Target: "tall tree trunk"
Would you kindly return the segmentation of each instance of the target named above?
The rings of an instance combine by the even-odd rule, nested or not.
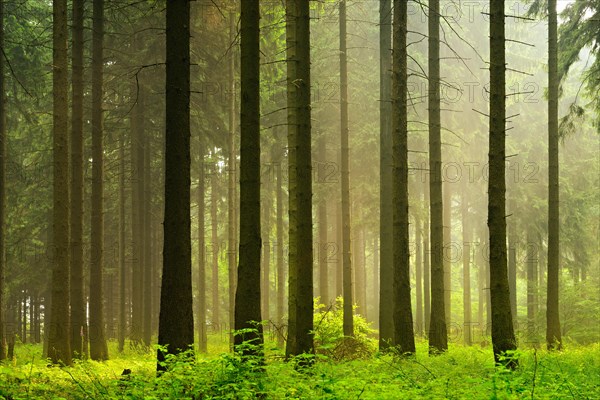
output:
[[[366,274],[365,255],[364,232],[363,228],[359,228],[355,236],[354,247],[354,264],[353,262],[355,273],[355,293],[356,303],[358,307],[357,310],[359,314],[366,318],[367,314],[366,291]]]
[[[512,316],[515,324],[517,320],[517,261],[516,248],[517,244],[515,238],[516,240],[516,234],[514,231],[515,227],[513,222],[510,227],[510,231],[508,242],[508,277],[510,297],[511,311]]]
[[[294,355],[311,352],[313,348],[313,281],[312,268],[313,264],[312,215],[311,130],[310,65],[310,17],[308,1],[286,0],[286,22],[290,25],[286,28],[288,45],[288,148],[295,150],[290,152],[289,166],[290,220],[290,250],[289,312],[290,317],[286,355]]]
[[[531,228],[527,232],[526,262],[527,270],[527,336],[530,343],[537,343],[536,321],[537,307],[537,292],[538,288],[537,281],[537,267],[538,261],[537,244],[533,240],[534,236],[531,231]]]
[[[426,334],[430,331],[431,301],[430,257],[429,234],[429,214],[427,211],[423,223],[423,227],[422,231],[423,243],[423,294],[424,300],[423,299],[424,325],[423,329]]]
[[[394,268],[393,285],[393,304],[394,342],[401,354],[415,352],[415,348],[410,290],[409,235],[408,172],[408,145],[407,102],[407,2],[403,0],[394,0],[392,76],[392,85],[393,179],[393,264]]]
[[[420,208],[415,210],[414,218],[415,238],[415,275],[416,297],[416,316],[415,321],[417,333],[421,337],[423,330],[423,288],[422,281],[423,283],[422,274],[422,253],[421,249],[422,243],[422,228],[420,215]]]
[[[392,114],[391,103],[391,51],[392,17],[391,0],[381,0],[379,14],[380,29],[379,33],[380,53],[380,234],[380,272],[379,277],[380,281],[379,302],[379,349],[383,350],[393,343],[393,312],[392,308],[393,278],[392,225],[392,137],[391,118]]]
[[[86,313],[86,305],[84,297],[83,262],[83,191],[84,187],[83,166],[83,88],[84,16],[84,0],[74,0],[72,7],[73,24],[72,29],[72,102],[71,141],[70,145],[71,153],[71,204],[70,225],[71,247],[70,282],[71,322],[72,326],[71,337],[71,345],[72,356],[86,358],[88,354],[88,345]]]
[[[52,319],[49,325],[48,340],[48,355],[55,364],[61,362],[68,366],[72,363],[71,350],[71,344],[69,278],[70,271],[69,236],[69,160],[68,137],[68,98],[67,29],[67,0],[53,0],[53,155],[53,246],[52,297]]]
[[[463,238],[462,254],[463,264],[463,323],[464,341],[465,345],[470,346],[472,343],[472,318],[471,295],[471,278],[470,274],[471,260],[471,242],[470,227],[468,224],[468,211],[469,207],[467,202],[467,198],[464,187],[461,196],[461,214]]]
[[[211,259],[212,277],[212,324],[216,329],[220,329],[220,305],[219,282],[219,267],[218,262],[219,254],[218,231],[218,226],[217,213],[218,209],[217,200],[217,186],[218,180],[216,166],[213,166],[213,170],[211,172],[211,250],[212,261]]]
[[[451,271],[452,265],[451,261],[452,255],[452,219],[451,215],[452,209],[452,193],[449,182],[443,183],[443,238],[444,242],[443,251],[444,286],[444,309],[446,326],[451,326],[451,305],[452,283],[452,276]]]
[[[318,209],[318,221],[319,249],[318,253],[319,273],[319,292],[322,304],[326,305],[326,306],[330,304],[328,285],[329,281],[328,274],[328,242],[327,229],[328,227],[326,193],[323,189],[319,202]],[[318,149],[320,162],[325,163],[327,158],[325,137],[323,135],[319,141],[319,145]],[[321,182],[325,182],[324,178]]]
[[[513,327],[507,271],[505,197],[506,193],[505,174],[505,141],[506,101],[505,78],[506,67],[505,52],[505,17],[504,10],[505,2],[501,0],[491,0],[490,15],[490,116],[489,139],[488,219],[490,243],[490,285],[492,320],[492,341],[495,361],[500,364],[502,355],[508,351],[516,349],[516,342]],[[516,367],[518,361],[512,359],[501,362],[511,368]]]
[[[443,252],[444,236],[443,225],[444,215],[442,196],[442,177],[441,166],[442,162],[441,145],[440,92],[439,24],[440,20],[439,0],[429,0],[428,30],[429,88],[428,106],[429,124],[429,160],[430,178],[429,182],[430,204],[431,288],[431,311],[429,329],[429,341],[430,353],[443,352],[448,349],[447,336],[447,324],[445,312],[445,292]]]
[[[238,276],[235,303],[235,330],[253,328],[255,331],[234,335],[234,345],[239,346],[246,340],[255,345],[262,345],[261,304],[261,250],[260,147],[260,61],[259,38],[260,34],[259,19],[259,3],[253,0],[241,0],[241,104],[240,121],[241,131],[240,154],[240,238]],[[252,350],[245,348],[243,352],[256,354],[256,347]]]
[[[190,349],[194,340],[193,313],[193,301],[191,279],[190,174],[190,71],[189,38],[190,4],[189,0],[172,0],[166,3],[166,131],[165,162],[165,193],[163,269],[160,304],[158,344],[166,347],[166,353],[174,354]],[[165,353],[158,350],[158,371],[164,370]]]
[[[0,59],[0,362],[6,358],[6,349],[4,331],[5,333],[4,298],[5,244],[5,223],[6,191],[6,120],[5,91],[4,59]],[[0,0],[0,48],[4,49],[4,0]]]
[[[90,281],[89,325],[90,345],[90,359],[95,360],[108,360],[108,350],[105,335],[103,303],[104,233],[104,214],[103,199],[104,181],[103,112],[102,108],[103,92],[103,49],[104,27],[104,0],[93,0],[92,77],[92,196],[91,219],[91,258]]]
[[[261,301],[261,305],[262,309],[261,313],[264,320],[270,320],[270,306],[269,302],[270,298],[270,248],[271,250],[270,242],[270,216],[271,210],[270,187],[269,182],[266,182],[264,188],[265,192],[263,209],[262,242],[263,253],[262,260]]]
[[[118,325],[118,350],[121,354],[124,350],[124,346],[126,333],[126,312],[127,314],[126,300],[127,270],[125,256],[126,258],[126,232],[127,232],[125,208],[126,199],[125,188],[125,135],[120,133],[119,140],[119,281],[119,307],[118,316],[119,320]]]
[[[379,269],[379,247],[378,236],[374,234],[373,239],[373,269],[372,273],[373,281],[373,286],[372,297],[368,300],[372,305],[373,311],[372,318],[371,318],[374,322],[374,327],[377,329],[379,326],[379,297],[380,289],[379,282],[380,284]]]
[[[558,90],[560,78],[558,74],[557,13],[557,0],[548,0],[548,27],[549,31],[548,42],[548,156],[549,185],[548,194],[548,255],[547,259],[548,271],[547,287],[546,332],[547,349],[560,349],[562,344],[559,314],[559,266],[560,262],[559,237],[559,153],[558,144],[559,140],[558,125]]]
[[[339,21],[340,27],[339,32],[340,44],[339,42],[340,65],[340,99],[341,121],[341,192],[342,214],[342,250],[343,272],[343,296],[344,300],[343,309],[343,332],[345,336],[353,336],[354,332],[353,325],[353,307],[352,284],[351,244],[349,170],[349,138],[348,115],[348,78],[347,65],[346,24],[346,0],[340,0],[339,5]]]
[[[341,251],[342,245],[342,213],[340,208],[336,206],[336,243],[335,250],[336,262],[335,269],[336,295],[336,299],[339,297],[343,297],[343,263]]]
[[[205,247],[205,180],[204,159],[205,147],[201,137],[200,139],[199,150],[199,164],[198,168],[199,174],[198,178],[197,199],[197,214],[198,224],[197,228],[198,242],[198,251],[197,255],[198,267],[197,281],[198,293],[198,297],[197,328],[199,337],[198,341],[199,345],[199,351],[203,353],[207,353],[207,337],[206,314],[206,280]]]
[[[277,164],[276,178],[277,180],[277,225],[276,229],[277,241],[277,323],[279,324],[278,329],[282,329],[282,325],[284,324],[284,311],[285,289],[284,251],[283,228],[283,199],[282,176],[282,170],[281,159]],[[278,332],[278,346],[281,347],[285,344],[283,343],[284,336],[282,332]]]
[[[236,182],[236,160],[235,143],[236,121],[236,94],[235,71],[235,52],[231,51],[228,68],[230,91],[229,106],[228,159],[228,320],[230,331],[234,324],[234,299],[236,291],[237,273],[237,248],[238,246],[236,232],[237,220],[236,209],[237,205]],[[236,19],[235,11],[230,11],[229,16],[229,42],[234,43],[237,32]],[[230,332],[230,345],[233,346],[233,336]]]
[[[144,147],[144,162],[143,175],[144,173],[143,208],[144,227],[143,236],[143,257],[144,261],[142,273],[143,277],[143,338],[143,343],[146,348],[150,348],[152,336],[152,323],[153,315],[152,311],[153,305],[152,287],[153,275],[153,263],[151,234],[153,229],[152,218],[152,178],[151,173],[152,169],[151,158],[152,139],[148,134]]]

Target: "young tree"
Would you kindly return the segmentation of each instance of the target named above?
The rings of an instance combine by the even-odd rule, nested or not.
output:
[[[69,175],[68,122],[68,96],[67,29],[67,0],[53,0],[53,177],[53,266],[51,292],[51,318],[48,328],[48,355],[54,364],[61,363],[68,365],[72,363],[71,353],[69,295]]]
[[[440,23],[439,0],[430,0],[428,22],[429,37],[428,41],[429,51],[429,95],[428,99],[429,127],[429,167],[430,219],[431,275],[431,312],[429,326],[429,341],[430,353],[443,352],[447,350],[447,331],[445,313],[445,296],[443,250],[444,237],[443,230],[442,173],[440,105],[440,84],[439,29]]]
[[[171,0],[166,3],[166,110],[165,165],[165,195],[163,268],[159,320],[158,344],[166,347],[166,353],[173,354],[188,350],[193,346],[194,337],[193,316],[193,301],[191,279],[190,164],[190,54],[189,50],[190,26],[190,0]],[[166,354],[159,348],[157,369],[162,372],[166,368],[161,362],[165,360]]]
[[[380,277],[379,320],[379,348],[383,350],[393,343],[393,321],[392,306],[393,278],[392,223],[392,137],[391,118],[392,114],[391,105],[391,51],[392,17],[391,0],[381,0],[379,13],[380,29],[379,33],[380,47],[380,248]]]
[[[394,343],[402,354],[415,352],[415,348],[410,290],[410,284],[408,198],[408,145],[407,98],[407,19],[408,11],[407,2],[403,0],[394,0],[392,68],[392,128],[393,166],[393,270],[393,303]]]
[[[261,304],[261,254],[260,149],[260,53],[259,2],[252,0],[241,0],[241,111],[240,115],[241,131],[240,154],[240,235],[238,275],[235,302],[235,331],[253,327],[254,331],[234,334],[234,343],[236,347],[249,340],[253,345],[262,345]],[[258,354],[246,348],[243,352]]]
[[[560,259],[559,242],[559,158],[558,103],[559,89],[557,31],[557,0],[548,0],[548,28],[549,32],[548,41],[548,172],[548,255],[547,260],[548,264],[546,322],[546,341],[548,349],[561,349],[561,333],[559,313],[559,263]]]
[[[289,172],[289,275],[288,340],[285,355],[296,355],[313,351],[313,287],[312,270],[313,262],[312,239],[312,190],[311,157],[311,110],[310,87],[310,23],[309,2],[305,0],[286,0],[287,79]]]
[[[103,48],[104,26],[104,0],[93,0],[92,79],[92,186],[91,253],[89,322],[90,340],[90,358],[94,360],[108,360],[108,350],[105,335],[103,304],[103,270],[104,256],[103,252],[104,218],[103,193],[104,189],[103,132],[103,114],[102,110],[103,90]]]
[[[513,327],[507,271],[506,228],[505,203],[506,188],[505,175],[506,96],[505,81],[506,64],[505,49],[505,17],[504,10],[505,2],[501,0],[491,0],[490,15],[490,111],[489,134],[489,169],[488,192],[488,219],[490,251],[490,290],[491,306],[492,340],[495,362],[500,363],[503,355],[508,351],[516,349],[516,342]],[[503,362],[509,367],[514,368],[517,363],[515,359]]]
[[[348,103],[348,83],[347,62],[346,29],[346,0],[339,1],[340,44],[339,48],[340,60],[340,99],[341,121],[341,178],[342,226],[342,249],[343,271],[343,332],[345,336],[353,336],[354,332],[353,323],[353,296],[352,285],[351,242],[350,215],[349,172],[349,150]]]

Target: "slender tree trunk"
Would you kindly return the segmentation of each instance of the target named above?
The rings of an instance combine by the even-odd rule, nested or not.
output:
[[[380,289],[379,285],[380,281],[379,271],[379,249],[378,236],[374,234],[373,239],[373,269],[372,273],[373,281],[373,289],[372,296],[369,301],[373,306],[373,317],[371,318],[374,322],[374,327],[377,329],[379,326],[379,297]]]
[[[392,92],[393,172],[393,256],[394,260],[393,297],[394,342],[401,354],[415,352],[415,348],[410,289],[410,278],[408,186],[408,145],[407,100],[407,2],[403,0],[394,0],[394,5],[392,75]]]
[[[125,206],[126,202],[125,185],[125,135],[120,133],[119,140],[119,281],[119,309],[118,316],[119,320],[118,325],[118,352],[123,353],[126,333],[126,315],[127,311],[126,304],[126,286],[127,282],[126,256],[126,221]]]
[[[144,165],[143,172],[144,176],[143,207],[144,228],[143,235],[143,241],[144,263],[142,272],[143,278],[143,343],[146,348],[150,347],[152,338],[153,300],[152,292],[153,270],[152,243],[151,237],[153,224],[152,217],[152,178],[151,173],[152,169],[151,156],[152,141],[149,134],[144,146]]]
[[[255,345],[262,345],[261,304],[261,244],[260,151],[260,61],[259,39],[260,35],[259,18],[259,3],[252,0],[241,0],[241,109],[240,118],[241,130],[240,155],[240,236],[238,276],[235,303],[235,330],[252,328],[257,331],[234,335],[234,345],[239,346],[246,340]],[[250,350],[246,348],[242,352],[256,354],[257,349]]]
[[[414,216],[415,238],[415,275],[416,297],[416,316],[415,320],[416,326],[416,334],[421,336],[423,331],[423,288],[422,281],[423,283],[422,274],[422,253],[421,249],[422,241],[422,230],[421,220],[419,214],[421,209],[416,209]]]
[[[4,59],[0,58],[0,362],[6,358],[5,332],[4,297],[5,246],[5,231],[6,187],[6,117]],[[4,0],[0,0],[0,48],[4,49]]]
[[[516,349],[516,342],[513,327],[507,271],[505,197],[506,193],[505,174],[505,141],[506,101],[505,78],[506,67],[505,52],[505,17],[504,10],[505,2],[501,0],[491,0],[490,15],[490,113],[489,146],[488,214],[488,222],[490,242],[490,282],[492,321],[492,341],[495,361],[500,364],[502,355],[508,351]],[[516,367],[517,361],[513,359],[501,362],[511,368]]]
[[[71,355],[69,295],[70,290],[69,281],[70,268],[69,239],[69,160],[68,137],[68,98],[67,29],[67,0],[53,0],[53,155],[53,258],[52,289],[52,319],[49,325],[49,332],[48,355],[55,364],[61,362],[69,366],[72,361]]]
[[[237,248],[238,246],[236,234],[237,219],[236,210],[237,203],[236,184],[236,158],[235,145],[236,119],[236,94],[235,71],[235,54],[231,50],[228,69],[230,90],[229,107],[228,158],[228,320],[230,331],[234,324],[234,299],[236,291],[237,273]],[[234,43],[237,32],[235,11],[229,12],[229,42]],[[233,335],[230,333],[230,345],[233,346]]]
[[[452,255],[452,218],[451,214],[452,210],[452,193],[449,183],[443,184],[443,231],[444,247],[443,257],[444,279],[444,309],[446,326],[451,326],[451,313],[452,277],[451,271],[452,265],[451,261]]]
[[[198,170],[199,172],[197,194],[197,208],[198,229],[197,233],[198,237],[198,272],[197,276],[198,298],[197,327],[199,337],[198,341],[199,345],[199,351],[203,353],[207,353],[207,338],[206,315],[206,280],[205,247],[205,221],[204,217],[205,209],[205,169],[204,160],[205,146],[200,137],[199,162]]]
[[[211,251],[212,259],[211,263],[212,273],[212,323],[215,328],[220,330],[220,306],[219,283],[219,269],[218,260],[219,256],[218,227],[217,213],[218,209],[217,200],[217,186],[218,180],[216,166],[213,166],[213,170],[211,172]]]
[[[423,290],[424,304],[423,308],[424,314],[424,325],[423,329],[426,335],[430,330],[431,305],[430,264],[430,258],[429,235],[429,220],[428,215],[428,211],[423,221],[423,249],[422,247],[423,255]]]
[[[308,1],[286,0],[286,20],[289,25],[286,30],[289,42],[288,67],[288,149],[296,149],[290,153],[289,173],[290,177],[290,228],[290,252],[289,313],[290,319],[286,355],[295,355],[313,351],[313,277],[312,273],[313,261],[312,216],[311,129],[310,66],[310,14]]]
[[[329,281],[328,274],[328,241],[327,230],[328,226],[327,211],[327,206],[326,195],[323,190],[318,207],[318,217],[319,221],[318,225],[319,245],[318,259],[319,267],[319,290],[321,301],[326,306],[330,304],[328,285]],[[326,149],[326,142],[324,136],[322,136],[319,141],[319,146],[318,150],[319,154],[319,160],[323,163],[325,163],[327,158]],[[326,182],[323,178],[320,182]]]
[[[440,21],[439,0],[429,0],[428,30],[429,34],[428,44],[429,72],[429,97],[428,101],[429,127],[429,159],[430,179],[429,183],[430,203],[431,288],[431,311],[429,329],[429,341],[430,353],[444,352],[448,349],[447,336],[447,324],[445,312],[446,308],[445,301],[445,289],[443,253],[444,235],[443,227],[444,215],[442,196],[442,179],[441,166],[442,162],[441,145],[440,92],[440,82],[439,29]]]
[[[527,237],[526,259],[527,273],[527,336],[530,343],[537,343],[536,321],[537,307],[537,265],[538,263],[537,244],[532,241],[534,237],[531,230],[527,230]]]
[[[463,330],[464,334],[464,344],[468,346],[472,345],[472,318],[471,295],[471,278],[470,274],[471,260],[471,243],[470,226],[467,224],[469,208],[464,187],[461,196],[461,214],[463,238],[462,256],[463,262],[463,322],[464,326]]]
[[[261,305],[262,309],[261,313],[264,320],[270,320],[270,306],[269,302],[270,296],[270,252],[271,248],[270,243],[270,215],[271,211],[270,186],[268,182],[264,186],[265,192],[263,210],[263,219],[262,246],[263,250],[262,263],[261,297]]]
[[[392,135],[391,118],[392,114],[391,105],[391,51],[392,17],[391,0],[381,0],[379,13],[380,29],[379,33],[380,53],[380,244],[381,248],[380,255],[380,272],[379,277],[380,281],[379,302],[379,349],[383,350],[393,343],[393,311],[392,307],[393,279],[392,224]]]
[[[70,283],[71,321],[72,326],[71,337],[71,345],[72,356],[86,358],[88,354],[88,346],[86,314],[86,305],[84,297],[83,264],[83,191],[84,187],[83,166],[83,88],[84,14],[84,5],[82,0],[74,0],[72,7],[73,18],[72,33],[72,102],[71,141],[70,145],[71,153],[71,213],[70,218],[71,250]]]
[[[367,314],[366,312],[367,308],[366,297],[366,270],[364,248],[364,234],[363,227],[357,230],[354,243],[354,262],[353,262],[355,274],[355,295],[357,307],[357,313],[366,318]]]
[[[343,271],[343,296],[344,300],[343,317],[343,332],[345,336],[354,336],[353,319],[352,272],[351,255],[351,237],[349,173],[349,145],[348,108],[348,78],[347,65],[346,24],[346,0],[340,0],[339,5],[340,41],[339,45],[340,63],[340,99],[341,121],[341,176],[342,220],[342,249]]]
[[[103,59],[104,13],[103,0],[93,0],[92,85],[92,192],[91,225],[91,248],[90,291],[89,318],[90,350],[90,359],[95,360],[108,360],[108,352],[105,334],[103,306],[103,284],[104,244],[103,197],[104,183],[103,112],[102,108],[103,90]]]
[[[170,0],[166,5],[166,115],[164,240],[162,284],[161,289],[158,344],[166,347],[165,352],[173,354],[190,349],[194,340],[193,313],[193,301],[191,279],[190,174],[190,60],[189,52],[190,22],[190,0]],[[158,350],[158,371],[164,370],[165,351]]]
[[[547,259],[548,271],[547,290],[546,327],[546,341],[548,349],[560,349],[562,345],[559,311],[559,277],[560,273],[559,226],[559,151],[558,144],[559,140],[558,127],[558,90],[560,78],[558,74],[557,13],[557,0],[548,0],[549,31],[548,42],[548,63],[549,67],[548,80],[548,160],[549,181],[548,198],[548,255]]]
[[[508,277],[510,297],[511,311],[512,316],[515,324],[517,320],[517,261],[516,248],[517,244],[515,240],[516,234],[514,231],[514,222],[510,228],[511,234],[509,235],[508,246]]]
[[[278,329],[282,329],[282,325],[284,324],[284,311],[285,289],[284,251],[283,228],[283,199],[282,176],[282,166],[280,160],[277,164],[276,178],[277,180],[277,226],[276,230],[277,240],[277,320],[279,325]],[[282,332],[278,332],[278,346],[281,347],[285,344],[283,343],[284,336]]]
[[[336,280],[336,299],[339,297],[343,297],[343,263],[341,251],[342,245],[342,213],[339,207],[336,207],[336,244],[335,248],[336,262],[335,270],[336,274],[335,282]]]

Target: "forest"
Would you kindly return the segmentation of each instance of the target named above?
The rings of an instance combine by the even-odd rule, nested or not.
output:
[[[600,399],[600,0],[0,0],[0,399]]]

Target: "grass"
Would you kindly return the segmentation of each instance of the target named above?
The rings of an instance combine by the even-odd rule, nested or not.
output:
[[[257,372],[227,353],[227,335],[209,335],[209,355],[197,355],[197,362],[192,364],[176,359],[172,360],[170,371],[156,378],[155,351],[138,352],[128,349],[122,354],[117,353],[115,342],[110,343],[112,359],[103,363],[91,361],[77,362],[71,369],[51,366],[41,358],[41,345],[21,345],[16,348],[16,359],[11,363],[0,365],[0,399],[244,399],[257,398],[280,399],[450,399],[593,399],[600,398],[600,345],[580,346],[567,346],[562,352],[548,352],[544,350],[522,349],[516,355],[519,359],[519,368],[512,372],[494,366],[491,348],[452,346],[446,354],[434,357],[427,356],[427,342],[418,340],[416,356],[400,359],[387,355],[376,355],[367,359],[335,362],[324,356],[317,356],[317,361],[310,369],[298,371],[292,362],[284,362],[282,352],[272,341],[266,344],[267,363],[263,372]],[[130,369],[132,374],[125,376],[120,375],[124,369]]]

